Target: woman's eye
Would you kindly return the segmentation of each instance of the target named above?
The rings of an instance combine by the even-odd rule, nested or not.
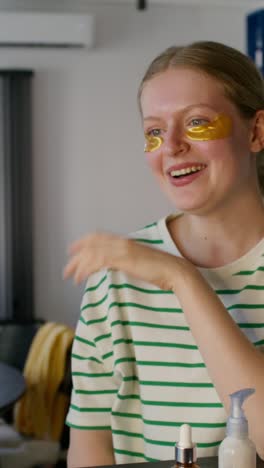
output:
[[[148,137],[149,136],[151,136],[156,137],[161,135],[161,130],[159,129],[153,129],[147,132]]]
[[[190,127],[194,127],[208,124],[209,122],[209,120],[208,119],[200,118],[195,118],[191,120],[188,125]]]

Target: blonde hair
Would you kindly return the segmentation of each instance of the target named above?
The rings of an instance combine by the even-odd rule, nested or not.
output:
[[[226,96],[237,108],[241,116],[247,119],[253,118],[258,110],[264,109],[264,82],[262,76],[251,59],[239,51],[231,47],[218,42],[208,41],[201,41],[192,43],[186,46],[173,46],[168,48],[154,59],[150,64],[145,73],[139,87],[138,94],[139,108],[142,92],[146,83],[159,74],[169,69],[180,67],[194,68],[204,72],[215,79],[222,84]],[[264,174],[263,154],[257,158],[257,162],[259,175]]]

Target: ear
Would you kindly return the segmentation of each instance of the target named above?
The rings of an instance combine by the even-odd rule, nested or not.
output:
[[[262,150],[264,149],[264,110],[258,110],[256,114],[253,121],[252,131],[251,135],[250,148],[252,153],[257,153]]]

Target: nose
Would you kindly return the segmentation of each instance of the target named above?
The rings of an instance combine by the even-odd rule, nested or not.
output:
[[[171,131],[166,134],[163,148],[166,152],[167,154],[171,156],[175,156],[182,155],[188,152],[190,145],[188,141],[186,140],[185,136],[175,131]]]

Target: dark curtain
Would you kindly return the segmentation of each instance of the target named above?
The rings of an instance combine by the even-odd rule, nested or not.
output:
[[[34,319],[33,306],[33,262],[32,233],[32,165],[31,132],[32,121],[31,102],[32,71],[12,70],[0,70],[0,321],[5,320],[24,322],[30,322]]]

